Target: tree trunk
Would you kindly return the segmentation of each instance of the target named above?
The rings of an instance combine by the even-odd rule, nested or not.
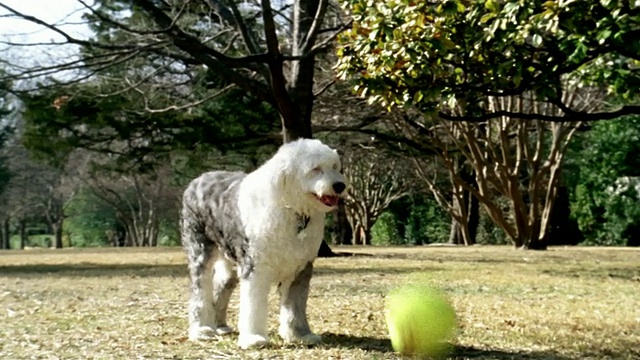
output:
[[[454,206],[457,207],[463,206],[467,208],[467,217],[465,225],[460,224],[454,217],[451,217],[451,224],[449,240],[449,244],[464,245],[474,245],[476,242],[477,232],[479,224],[479,204],[478,199],[473,196],[469,191],[464,190],[464,200],[462,204],[460,204],[457,198],[452,199]],[[462,227],[466,226],[466,229]]]
[[[472,193],[468,192],[468,201],[469,205],[468,212],[468,217],[469,241],[468,245],[472,245],[476,244],[477,236],[478,229],[480,220],[480,212],[479,201]]]
[[[0,249],[10,249],[11,246],[10,241],[11,234],[10,233],[10,219],[11,218],[7,217],[3,220],[2,224],[2,228],[0,240]]]
[[[20,248],[21,250],[25,248],[25,247],[28,242],[28,236],[26,228],[27,227],[27,223],[26,219],[21,219],[19,222],[19,228],[20,244]]]
[[[451,217],[450,233],[448,243],[451,244],[459,245],[464,244],[464,240],[462,236],[462,232],[460,223],[452,216]]]
[[[352,245],[352,232],[350,224],[349,224],[346,212],[346,208],[343,199],[339,203],[338,208],[332,212],[332,222],[331,235],[333,244],[346,245]]]
[[[362,227],[361,231],[362,243],[364,245],[371,245],[372,243],[371,226],[367,225],[367,226]]]
[[[53,224],[54,236],[54,242],[53,247],[57,249],[62,249],[63,247],[62,234],[63,236],[63,219],[59,220]]]

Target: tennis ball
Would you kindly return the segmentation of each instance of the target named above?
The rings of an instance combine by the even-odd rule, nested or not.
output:
[[[393,349],[403,355],[411,356],[434,357],[446,355],[450,347],[448,342],[454,334],[456,326],[456,318],[454,310],[445,298],[434,289],[424,286],[404,286],[390,292],[387,297],[385,307],[385,314]]]

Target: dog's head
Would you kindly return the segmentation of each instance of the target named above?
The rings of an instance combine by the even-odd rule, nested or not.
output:
[[[323,212],[327,212],[337,207],[340,197],[345,194],[348,186],[346,179],[341,172],[341,164],[338,152],[316,139],[300,139],[282,146],[272,160],[279,166],[278,173],[275,180],[275,184],[280,194],[285,197],[288,204],[303,212],[307,209],[314,209]]]

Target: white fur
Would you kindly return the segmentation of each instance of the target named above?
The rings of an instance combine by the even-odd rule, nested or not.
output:
[[[275,155],[261,167],[246,176],[240,184],[238,206],[245,234],[249,240],[248,252],[254,262],[254,268],[250,277],[240,280],[239,346],[243,348],[258,347],[268,344],[267,323],[268,294],[273,285],[281,284],[281,292],[284,299],[290,285],[298,273],[314,260],[323,238],[325,213],[333,209],[319,200],[323,195],[336,196],[333,184],[346,181],[340,170],[340,161],[336,152],[318,140],[305,139],[283,145]],[[311,333],[297,339],[295,332],[287,327],[287,321],[296,314],[281,303],[280,319],[281,323],[279,332],[285,341],[298,341],[310,344],[320,342],[320,336]],[[309,221],[305,229],[299,232],[300,215],[308,217]],[[220,259],[215,266],[216,271],[221,267],[223,271],[227,271],[226,265],[217,265],[225,259]]]

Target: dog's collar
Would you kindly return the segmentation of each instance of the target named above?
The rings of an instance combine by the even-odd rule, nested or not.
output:
[[[310,216],[303,214],[296,213],[297,223],[297,230],[298,234],[305,230],[307,227],[310,221]]]

